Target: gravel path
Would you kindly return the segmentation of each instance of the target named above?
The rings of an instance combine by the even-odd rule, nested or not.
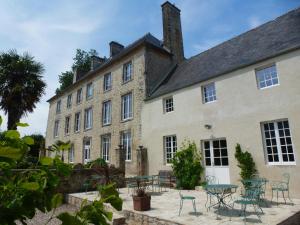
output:
[[[44,225],[51,216],[52,215],[52,211],[44,214],[40,211],[37,211],[36,214],[33,219],[29,220],[26,221],[28,225]],[[64,204],[57,208],[55,212],[55,215],[57,215],[63,212],[73,212],[77,210],[78,209],[77,207],[72,205]],[[55,218],[51,220],[47,225],[60,225],[61,223],[61,221]],[[20,221],[16,224],[21,225]]]

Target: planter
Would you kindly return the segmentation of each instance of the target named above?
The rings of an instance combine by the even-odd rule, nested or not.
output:
[[[133,196],[133,202],[134,210],[139,211],[145,211],[150,210],[151,206],[151,197],[150,195],[146,195],[141,197],[135,196]]]

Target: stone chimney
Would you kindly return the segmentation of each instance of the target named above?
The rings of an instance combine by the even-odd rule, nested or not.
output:
[[[124,46],[117,42],[113,41],[112,41],[109,43],[110,47],[110,57],[112,57],[119,53],[120,52],[124,49]]]
[[[105,58],[103,58],[96,56],[91,56],[91,71],[92,71],[98,67],[105,62]]]
[[[161,5],[162,9],[163,27],[163,42],[166,47],[170,50],[173,55],[173,59],[177,62],[179,63],[184,60],[184,55],[183,42],[181,25],[180,10],[174,5],[167,1]]]

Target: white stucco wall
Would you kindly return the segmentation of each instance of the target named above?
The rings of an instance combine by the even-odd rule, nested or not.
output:
[[[201,152],[201,140],[215,138],[226,138],[229,156],[230,176],[231,183],[238,183],[239,177],[239,171],[234,155],[236,143],[240,143],[243,149],[252,153],[260,175],[271,180],[280,180],[283,172],[289,172],[291,176],[291,197],[300,197],[300,93],[300,50],[298,50],[233,72],[203,83],[195,85],[155,99],[146,102],[142,110],[142,144],[148,149],[149,167],[149,174],[157,174],[159,170],[172,168],[164,164],[164,159],[163,136],[168,135],[176,134],[178,147],[186,138],[195,141]],[[292,136],[293,145],[297,164],[288,166],[284,165],[271,166],[266,164],[261,128],[261,122],[270,121],[280,119],[288,119]],[[257,86],[255,73],[255,69],[272,63],[276,64],[280,85],[260,90]],[[201,85],[215,81],[217,97],[217,101],[206,104],[202,104],[202,96]],[[174,112],[163,114],[163,98],[173,95],[174,103]],[[212,125],[212,129],[209,130],[204,127],[205,123]]]

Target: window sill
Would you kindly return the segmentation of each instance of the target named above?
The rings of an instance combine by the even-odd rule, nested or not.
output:
[[[123,85],[124,85],[132,81],[133,79],[133,78],[127,81],[123,81],[122,84]]]
[[[111,126],[111,123],[107,124],[102,124],[102,127],[106,127]]]
[[[103,93],[107,93],[111,91],[112,89],[111,87],[110,89],[104,90]]]
[[[131,160],[125,160],[125,163],[131,163],[133,161]]]
[[[133,116],[132,118],[128,118],[128,119],[121,120],[121,123],[123,123],[133,120]]]
[[[204,102],[202,103],[204,104],[209,104],[217,102],[217,100],[212,100],[214,101]]]
[[[164,111],[164,114],[169,114],[174,112],[174,110],[170,111],[167,111],[169,112]]]
[[[79,105],[83,102],[81,101],[82,102],[77,102],[76,105]]]
[[[91,97],[87,98],[86,97],[86,101],[88,101],[94,98],[93,97],[92,95]]]
[[[263,90],[275,87],[280,85],[281,84],[277,84],[275,85],[268,86],[266,87],[261,87],[263,88],[258,87],[259,90]]]
[[[80,130],[76,131],[73,132],[76,134],[80,133]]]
[[[92,130],[92,127],[88,128],[85,128],[84,131],[87,131]]]
[[[296,166],[296,162],[281,163],[280,162],[278,163],[267,163],[267,166]]]

